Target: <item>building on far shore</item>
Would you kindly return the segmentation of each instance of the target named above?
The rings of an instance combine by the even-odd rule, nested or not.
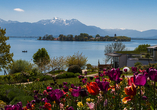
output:
[[[112,62],[113,62],[112,66],[115,68],[121,67],[120,68],[125,66],[129,67],[133,67],[136,62],[139,62],[143,64],[143,65],[147,65],[150,63],[148,62],[153,63],[157,63],[157,45],[153,46],[147,47],[147,53],[151,54],[150,55],[150,58],[145,58],[145,56],[146,52],[142,52],[130,51],[120,51],[112,53],[108,53],[104,55],[106,55],[112,57]]]

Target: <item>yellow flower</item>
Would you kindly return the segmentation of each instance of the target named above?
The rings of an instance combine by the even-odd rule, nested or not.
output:
[[[95,99],[88,98],[87,97],[86,102],[91,102],[89,101],[93,102],[94,100]]]
[[[82,88],[86,88],[86,85],[83,85]]]
[[[83,103],[81,102],[79,102],[78,101],[77,106],[82,107],[83,107]]]

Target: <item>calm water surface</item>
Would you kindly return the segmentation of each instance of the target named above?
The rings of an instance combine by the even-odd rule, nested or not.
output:
[[[57,56],[65,56],[72,55],[77,52],[82,53],[87,57],[88,61],[87,63],[89,63],[93,65],[97,65],[99,59],[100,63],[105,63],[105,58],[104,53],[105,45],[106,45],[114,42],[96,41],[82,41],[84,42],[76,41],[40,41],[36,39],[38,38],[10,38],[7,42],[7,44],[10,44],[11,46],[10,52],[14,54],[13,59],[16,60],[21,59],[33,62],[32,59],[33,54],[40,48],[45,48],[48,52],[51,58]],[[138,45],[143,44],[157,45],[157,40],[133,40],[130,42],[123,42],[129,50],[131,50],[135,49]],[[27,53],[22,53],[23,50],[27,50]],[[2,71],[0,74],[3,74]]]

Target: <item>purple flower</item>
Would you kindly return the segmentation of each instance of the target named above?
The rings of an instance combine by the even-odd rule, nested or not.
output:
[[[104,81],[106,82],[102,81],[101,81],[98,85],[101,91],[105,92],[105,94],[108,90],[109,86],[109,82]]]
[[[39,90],[34,90],[33,92],[36,94],[38,94]]]
[[[13,110],[11,105],[7,105],[6,107],[5,105],[5,110]]]
[[[149,71],[149,78],[154,81],[157,81],[157,70],[153,68],[150,68]]]
[[[86,82],[86,80],[83,79],[82,82],[84,85]]]
[[[103,77],[105,75],[102,73],[101,72],[100,77]]]
[[[77,97],[81,94],[79,94],[79,89],[73,89],[71,93],[71,94],[73,97]]]
[[[137,67],[132,67],[132,72],[136,72],[137,71]]]
[[[31,103],[27,103],[26,105],[27,109],[30,109],[32,105]]]
[[[127,72],[127,69],[124,69],[125,72]]]
[[[71,84],[71,88],[74,88],[74,84]]]
[[[134,72],[134,75],[138,75],[138,72]]]
[[[84,74],[87,75],[87,71],[85,71]]]
[[[67,110],[74,110],[74,109],[71,105],[70,108],[69,106]]]
[[[107,74],[109,76],[110,80],[115,81],[119,81],[119,78],[121,74],[121,72],[118,68],[117,70],[114,68],[112,68],[110,72],[109,70]]]
[[[68,92],[69,88],[68,87],[64,85],[63,88],[64,86],[64,91],[67,92]]]
[[[88,94],[86,90],[85,89],[81,89],[79,92],[81,97],[82,96],[83,97],[88,96]]]
[[[85,81],[87,81],[87,78],[84,78]]]
[[[67,82],[63,82],[63,85],[67,85]]]
[[[32,100],[31,102],[32,104],[36,102],[36,100]]]
[[[55,102],[59,104],[60,100],[60,99],[64,94],[62,93],[64,92],[58,89],[54,89],[56,90],[51,90],[53,91],[49,92],[48,99],[49,97],[51,101],[57,101]]]
[[[104,107],[107,106],[108,102],[106,98],[104,102]]]
[[[95,79],[95,82],[98,83],[100,82],[100,79],[96,78],[98,79]]]
[[[93,77],[91,75],[90,80],[93,80]]]
[[[59,88],[62,88],[62,85],[60,83]]]
[[[147,97],[146,96],[142,96],[142,100],[147,100]]]
[[[81,79],[82,77],[82,75],[79,75],[78,78]]]
[[[144,86],[146,83],[146,76],[141,74],[138,74],[135,78],[135,85],[140,86]]]
[[[106,71],[106,69],[103,69],[103,71]]]

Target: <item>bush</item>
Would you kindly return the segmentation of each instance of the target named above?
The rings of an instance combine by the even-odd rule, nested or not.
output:
[[[52,77],[47,75],[43,75],[39,77],[40,81],[51,80],[52,80]]]
[[[30,71],[32,68],[32,64],[25,60],[20,60],[22,59],[18,60],[17,60],[12,63],[12,67],[10,68],[9,73],[12,74],[23,71],[27,72],[25,71]]]
[[[50,74],[63,72],[66,70],[57,70],[55,71],[51,71],[49,72]]]
[[[68,72],[79,73],[81,73],[82,75],[82,71],[80,67],[81,66],[75,65],[73,65],[68,68]]]
[[[67,72],[56,76],[57,79],[68,78],[73,78],[79,75],[80,75],[80,73],[76,73],[76,74],[71,72]]]
[[[141,62],[138,62],[134,63],[134,65],[135,67],[140,66],[142,66],[142,63]]]

